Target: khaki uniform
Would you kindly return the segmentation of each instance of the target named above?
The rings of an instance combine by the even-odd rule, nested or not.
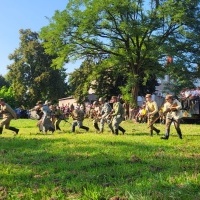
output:
[[[150,135],[153,136],[153,131],[155,131],[158,135],[160,131],[161,130],[156,129],[153,124],[153,123],[159,115],[158,112],[158,107],[156,102],[154,101],[149,101],[147,102],[146,103],[146,107],[148,120],[148,124],[150,128]]]
[[[166,102],[164,105],[163,111],[164,113],[173,106],[174,108],[175,106],[175,110],[167,112],[166,115],[166,132],[164,137],[161,138],[164,139],[168,139],[169,137],[170,131],[170,127],[173,121],[174,125],[174,126],[180,139],[182,139],[182,133],[180,127],[180,120],[182,117],[182,113],[181,108],[182,108],[181,104],[178,100],[174,99],[172,103]]]
[[[124,114],[124,110],[123,105],[119,102],[115,102],[113,105],[113,112],[112,116],[113,116],[112,124],[114,131],[115,134],[118,135],[118,130],[120,130],[124,135],[125,131],[121,126],[118,125],[123,121],[124,117],[123,119]]]
[[[3,118],[3,119],[0,123],[0,127],[6,126],[4,127],[7,129],[8,129],[10,124],[10,122],[13,118],[16,119],[17,119],[17,116],[15,112],[9,105],[5,103],[5,105],[3,106],[1,106],[1,111]]]
[[[10,121],[13,119],[17,119],[17,115],[13,109],[6,103],[3,105],[1,105],[1,109],[0,113],[1,113],[3,118],[1,122],[0,123],[0,134],[2,134],[3,129],[4,125],[6,127],[4,128],[14,131],[17,135],[19,131],[19,129],[14,128],[16,127],[10,127]]]
[[[72,125],[72,132],[75,132],[75,127],[77,126],[82,129],[86,129],[84,130],[89,131],[89,127],[83,126],[83,122],[85,114],[83,110],[77,109],[75,109],[72,113],[73,122]]]

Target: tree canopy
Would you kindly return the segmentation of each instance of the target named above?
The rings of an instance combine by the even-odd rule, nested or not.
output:
[[[111,0],[71,0],[64,11],[57,11],[50,21],[48,26],[42,28],[40,35],[44,42],[44,46],[47,53],[51,55],[57,55],[53,60],[52,66],[59,68],[63,66],[66,61],[80,59],[91,57],[99,63],[97,69],[93,69],[94,73],[98,72],[99,68],[110,69],[118,75],[123,73],[126,78],[126,85],[120,87],[123,94],[131,93],[132,104],[136,102],[137,96],[140,92],[140,84],[147,85],[148,81],[152,77],[158,77],[168,73],[173,77],[173,72],[184,73],[190,73],[195,72],[199,61],[199,43],[195,44],[199,39],[199,35],[192,32],[199,30],[199,2],[192,0],[177,1],[171,0],[149,0],[144,1],[140,0],[125,0],[121,1]],[[166,58],[169,54],[174,60],[171,66],[165,67]],[[175,74],[174,78],[179,75]]]

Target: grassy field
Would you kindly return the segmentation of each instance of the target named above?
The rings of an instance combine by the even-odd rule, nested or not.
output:
[[[169,141],[161,140],[159,136],[155,135],[151,138],[146,124],[136,124],[130,121],[122,122],[122,126],[127,130],[126,134],[116,136],[111,134],[106,125],[106,130],[104,134],[97,134],[92,127],[92,122],[88,120],[84,120],[84,125],[90,126],[90,131],[86,133],[84,130],[77,129],[75,133],[70,133],[70,123],[61,122],[62,131],[58,131],[53,134],[44,135],[38,133],[35,120],[27,119],[20,119],[11,121],[11,125],[18,127],[20,131],[18,136],[14,136],[11,131],[5,130],[0,137],[0,200],[16,200],[20,199],[29,200],[123,200],[167,200],[171,199],[190,200],[200,200],[200,126],[193,124],[182,124],[183,139],[180,141],[172,125]],[[165,126],[160,124],[155,125],[162,131],[161,136],[164,132]]]

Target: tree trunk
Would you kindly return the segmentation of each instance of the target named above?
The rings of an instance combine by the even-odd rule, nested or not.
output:
[[[138,84],[136,84],[136,85],[132,87],[131,91],[132,99],[132,104],[135,108],[138,104],[137,103],[137,100],[139,88]]]

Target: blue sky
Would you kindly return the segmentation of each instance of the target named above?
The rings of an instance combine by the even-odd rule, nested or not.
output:
[[[32,1],[26,0],[0,0],[0,24],[1,28],[0,35],[0,75],[4,76],[7,72],[7,65],[11,64],[11,62],[8,58],[9,54],[13,53],[15,49],[19,47],[19,29],[30,29],[37,32],[44,26],[48,25],[48,21],[46,17],[51,18],[56,10],[60,10],[60,11],[64,10],[67,4],[68,0],[36,0]],[[73,71],[75,64],[67,64],[68,72]]]

